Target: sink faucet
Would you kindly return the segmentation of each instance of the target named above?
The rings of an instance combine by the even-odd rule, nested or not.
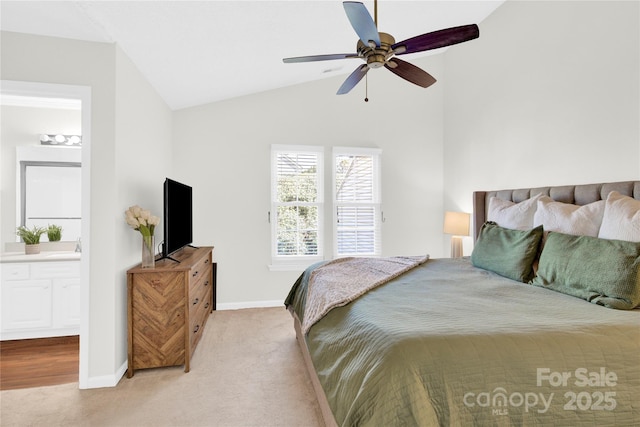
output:
[[[75,252],[82,252],[81,238],[78,238],[77,241],[76,245]]]

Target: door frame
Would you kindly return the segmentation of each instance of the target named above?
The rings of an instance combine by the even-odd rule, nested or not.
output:
[[[88,388],[89,376],[89,361],[90,355],[89,351],[90,295],[90,231],[91,183],[90,179],[91,153],[91,87],[87,86],[58,84],[24,81],[0,80],[0,94],[28,97],[36,97],[80,100],[81,104],[82,154],[82,171],[81,175],[82,185],[82,197],[81,206],[82,218],[81,222],[82,252],[80,264],[81,270],[80,308],[79,363],[79,389]]]

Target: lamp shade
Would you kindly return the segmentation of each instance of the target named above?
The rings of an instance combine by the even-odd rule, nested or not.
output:
[[[468,236],[469,234],[470,215],[468,213],[458,212],[450,212],[445,212],[444,227],[444,233],[459,236]]]

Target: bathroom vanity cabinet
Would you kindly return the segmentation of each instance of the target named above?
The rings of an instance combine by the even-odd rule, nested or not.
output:
[[[0,302],[2,312],[0,316],[0,340],[9,340],[73,335],[79,335],[80,315],[80,262],[79,255],[77,260],[48,260],[28,262],[0,262],[1,275]]]

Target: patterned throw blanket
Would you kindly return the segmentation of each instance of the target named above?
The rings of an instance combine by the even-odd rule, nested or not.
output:
[[[357,258],[353,257],[340,258],[329,262],[315,269],[311,274],[308,285],[308,290],[302,326],[302,333],[307,334],[310,328],[333,308],[343,306],[358,298],[370,290],[385,283],[419,265],[427,261],[429,256],[420,257]]]

